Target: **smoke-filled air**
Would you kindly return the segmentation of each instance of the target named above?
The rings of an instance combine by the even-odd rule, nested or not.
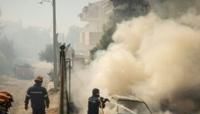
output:
[[[93,87],[97,87],[101,89],[103,94],[110,96],[116,95],[135,96],[139,97],[145,101],[150,105],[151,110],[162,113],[171,111],[184,114],[192,113],[194,114],[200,112],[200,33],[200,17],[198,8],[199,4],[198,0],[169,0],[165,2],[157,0],[152,0],[151,3],[156,4],[163,7],[152,6],[152,10],[148,15],[135,18],[129,21],[125,21],[117,25],[117,29],[112,37],[114,43],[111,43],[106,51],[98,51],[96,54],[96,58],[91,64],[87,70],[81,72],[80,75],[84,78],[91,79],[86,81],[85,89],[81,88],[80,93],[82,95],[89,96],[88,95]],[[80,97],[80,103],[85,99],[84,105],[87,99]],[[182,6],[183,8],[188,10],[181,11]],[[86,108],[83,104],[82,106]]]
[[[140,108],[138,104],[142,103],[154,114],[200,114],[200,0],[17,0],[0,0],[0,105],[0,114],[5,112],[9,114],[30,114],[36,112],[44,114],[46,110],[47,114],[151,114],[138,112],[144,108]],[[117,107],[117,111],[113,107]]]

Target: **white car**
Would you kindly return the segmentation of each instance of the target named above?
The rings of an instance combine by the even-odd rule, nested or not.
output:
[[[108,107],[115,111],[116,113],[117,114],[152,114],[150,109],[146,103],[144,101],[133,96],[129,97],[119,96],[113,96],[111,99],[109,105],[108,103]]]

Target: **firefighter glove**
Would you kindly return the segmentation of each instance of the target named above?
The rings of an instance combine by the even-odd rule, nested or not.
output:
[[[28,105],[25,105],[25,110],[28,110]]]
[[[46,108],[49,108],[49,105],[46,105]]]

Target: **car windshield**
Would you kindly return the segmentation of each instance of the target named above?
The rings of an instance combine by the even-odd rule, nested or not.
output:
[[[118,100],[118,102],[121,106],[122,105],[127,108],[131,110],[131,111],[136,113],[137,114],[151,114],[151,113],[148,109],[148,108],[145,104],[144,102],[129,100]],[[121,114],[131,114],[131,112],[121,107],[118,109],[118,112]]]

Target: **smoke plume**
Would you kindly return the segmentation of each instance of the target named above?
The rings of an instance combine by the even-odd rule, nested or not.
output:
[[[155,12],[160,16],[163,18],[174,18],[179,17],[183,15],[188,11],[194,11],[199,14],[200,5],[200,1],[198,0],[149,0],[149,1],[154,12]]]
[[[87,70],[91,83],[86,87],[85,91],[91,90],[92,88],[97,87],[101,89],[103,94],[112,95],[134,95],[139,97],[146,101],[155,112],[164,111],[177,114],[196,113],[200,110],[200,95],[199,91],[200,79],[199,75],[200,73],[200,34],[199,23],[198,2],[197,0],[193,0],[189,3],[184,0],[179,1],[169,0],[166,3],[162,2],[158,3],[166,6],[162,9],[166,11],[164,13],[168,18],[164,18],[157,13],[155,8],[149,15],[133,19],[129,21],[123,22],[117,26],[117,29],[113,37],[114,42],[109,46],[108,50],[104,51],[99,51],[97,54],[98,56],[94,62],[90,65],[89,70]],[[175,9],[172,15],[166,12],[171,12],[171,8],[168,7],[172,4]],[[182,7],[185,10],[180,13]],[[189,6],[196,5],[193,7]],[[151,2],[155,2],[155,0]]]

